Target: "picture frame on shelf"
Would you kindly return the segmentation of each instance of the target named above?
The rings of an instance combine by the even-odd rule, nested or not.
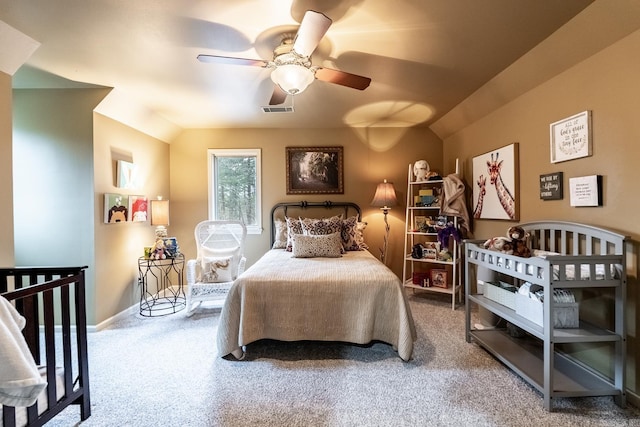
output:
[[[472,164],[473,168],[472,176],[473,188],[473,219],[493,219],[519,221],[519,143],[513,143],[480,155],[473,158]]]
[[[344,194],[343,173],[343,146],[333,147],[286,147],[286,194]]]
[[[176,237],[166,237],[162,238],[164,243],[165,253],[167,256],[167,258],[175,258],[180,252],[178,243]]]
[[[414,218],[414,231],[417,232],[427,232],[427,216],[417,215]]]
[[[448,274],[447,270],[443,269],[430,269],[430,282],[431,286],[435,287],[444,288],[448,288]]]
[[[422,245],[424,246],[423,253],[423,257],[427,259],[437,259],[438,254],[440,250],[440,243],[438,242],[426,242]]]

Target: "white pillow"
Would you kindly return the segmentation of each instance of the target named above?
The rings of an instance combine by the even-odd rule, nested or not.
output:
[[[201,255],[201,270],[202,272],[200,280],[202,282],[214,283],[225,282],[235,280],[237,274],[239,261],[241,256],[240,252],[240,248],[230,249],[215,249],[203,247],[200,249]],[[228,266],[225,267],[227,259],[229,261]]]
[[[214,283],[229,282],[234,280],[234,276],[232,269],[235,264],[233,260],[234,256],[229,256],[225,257],[204,257],[202,260],[202,276],[200,281],[206,283]]]
[[[287,241],[288,231],[287,223],[283,220],[279,219],[276,219],[274,224],[275,226],[275,237],[272,249],[286,249],[287,245]]]
[[[294,234],[292,240],[292,247],[293,257],[300,258],[325,257],[330,258],[336,258],[341,256],[343,250],[342,241],[340,233],[331,233],[333,234],[321,235],[308,235]]]
[[[302,226],[299,218],[286,217],[285,219],[287,226],[287,240],[286,251],[292,252],[292,239],[293,235],[299,234],[303,234]]]

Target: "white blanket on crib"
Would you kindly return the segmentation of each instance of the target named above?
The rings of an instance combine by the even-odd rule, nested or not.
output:
[[[47,384],[42,378],[21,332],[26,323],[25,319],[4,297],[0,296],[0,361],[0,404],[11,406],[30,406],[34,404],[40,394]]]

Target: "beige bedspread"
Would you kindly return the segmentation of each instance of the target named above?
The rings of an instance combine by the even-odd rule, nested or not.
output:
[[[416,332],[411,312],[401,281],[393,272],[367,251],[350,251],[340,258],[293,258],[290,252],[273,248],[239,277],[232,287],[222,310],[217,339],[218,350],[221,357],[232,354],[239,359],[244,356],[243,346],[260,339],[272,339],[286,341],[310,340],[323,341],[340,341],[361,344],[377,341],[389,343],[397,350],[400,357],[406,361],[411,358]]]

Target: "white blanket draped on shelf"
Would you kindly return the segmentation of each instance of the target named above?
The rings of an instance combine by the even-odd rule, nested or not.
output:
[[[36,402],[38,396],[48,384],[43,380],[21,332],[27,322],[9,301],[0,295],[0,404],[11,406],[30,406]]]

